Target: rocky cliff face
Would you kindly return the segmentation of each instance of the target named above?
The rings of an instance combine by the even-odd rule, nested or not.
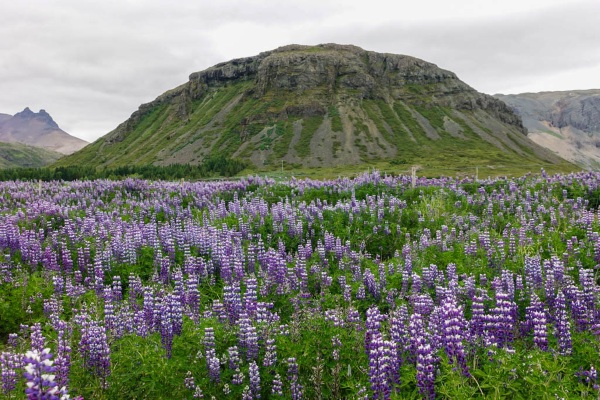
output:
[[[311,167],[344,165],[381,160],[404,162],[422,161],[426,155],[438,157],[459,156],[466,162],[530,162],[535,161],[560,162],[560,159],[529,141],[520,119],[503,102],[474,90],[451,73],[427,62],[410,56],[376,53],[348,45],[325,44],[316,46],[290,45],[249,57],[232,60],[190,75],[188,82],[139,107],[128,120],[84,150],[60,161],[64,165],[82,162],[103,165],[117,165],[131,163],[200,163],[206,156],[221,155],[247,160],[257,168],[278,165],[283,160],[286,165]]]
[[[576,163],[587,169],[600,170],[600,89],[596,90],[552,92],[530,93],[511,95],[495,95],[500,99],[507,103],[522,119],[529,132],[529,137],[537,143],[555,152],[564,158]]]
[[[56,152],[64,154],[70,154],[84,147],[88,143],[80,139],[72,136],[60,129],[58,125],[47,112],[43,109],[36,113],[27,108],[13,116],[5,114],[0,115],[0,142],[15,143],[19,143],[44,148]]]

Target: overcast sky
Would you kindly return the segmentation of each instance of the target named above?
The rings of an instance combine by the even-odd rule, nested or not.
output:
[[[0,0],[0,113],[14,114],[29,106],[34,112],[44,108],[66,132],[92,142],[113,129],[143,103],[151,101],[162,93],[187,81],[189,74],[230,59],[253,55],[291,43],[311,45],[325,43],[354,44],[367,50],[415,56],[457,73],[460,79],[481,92],[492,94],[600,88],[600,0],[362,0],[293,0],[101,0]]]

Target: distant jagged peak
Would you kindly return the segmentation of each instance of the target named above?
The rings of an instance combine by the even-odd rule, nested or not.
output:
[[[25,107],[23,111],[15,114],[13,118],[21,119],[26,120],[38,120],[43,122],[51,128],[60,129],[58,125],[52,118],[46,110],[42,109],[37,113],[33,112],[29,107]]]

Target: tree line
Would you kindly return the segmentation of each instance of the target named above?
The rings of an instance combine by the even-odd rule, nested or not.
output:
[[[68,181],[102,179],[123,179],[129,177],[135,177],[152,180],[174,180],[185,179],[194,180],[212,177],[231,177],[242,171],[247,166],[245,162],[223,156],[213,156],[206,159],[199,165],[181,164],[174,164],[163,166],[151,165],[130,165],[102,168],[91,166],[78,165],[78,166],[30,168],[14,168],[0,169],[0,181],[17,180],[39,180],[46,181],[59,180]]]

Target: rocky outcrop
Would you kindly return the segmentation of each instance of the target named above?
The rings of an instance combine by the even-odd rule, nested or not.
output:
[[[352,45],[323,44],[315,46],[290,45],[249,57],[231,60],[191,74],[187,82],[159,96],[153,101],[143,105],[113,131],[74,156],[60,161],[65,164],[79,162],[113,165],[132,163],[199,163],[207,156],[220,155],[244,159],[260,169],[281,160],[290,165],[311,167],[353,164],[384,159],[410,160],[425,155],[455,154],[444,145],[449,140],[458,140],[468,148],[473,145],[481,155],[489,146],[518,158],[560,162],[559,158],[528,141],[521,119],[501,101],[478,92],[463,82],[453,73],[428,62],[409,56],[367,51]]]
[[[537,143],[555,152],[565,159],[572,161],[587,169],[600,170],[600,89],[594,90],[530,93],[510,95],[496,95],[497,98],[507,103],[512,110],[521,117],[531,139]]]
[[[72,136],[62,130],[49,114],[42,108],[37,114],[27,107],[22,111],[13,116],[7,115],[7,117],[0,118],[0,141],[10,143],[19,143],[42,148],[55,152],[66,154],[70,154],[86,146],[87,142]]]

